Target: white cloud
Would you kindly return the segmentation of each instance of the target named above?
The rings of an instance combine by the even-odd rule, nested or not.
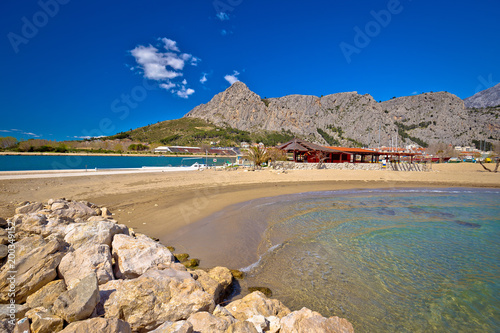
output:
[[[170,51],[180,52],[179,48],[177,46],[177,42],[167,38],[163,38],[161,39],[164,43],[164,47],[167,51],[172,50]]]
[[[202,60],[196,57],[192,57],[191,60],[190,64],[193,66],[197,66],[198,65],[198,61],[199,62]]]
[[[192,94],[196,91],[190,88],[186,88],[184,85],[181,89],[176,92],[177,95],[182,98],[186,98],[186,99]]]
[[[419,92],[416,91],[412,92],[412,95],[417,95],[418,93]]]
[[[35,137],[39,137],[42,136],[31,132],[28,132],[24,130],[16,129],[11,129],[9,130],[0,130],[0,132],[7,133],[17,132],[24,135],[27,135]]]
[[[220,12],[216,14],[217,18],[222,21],[225,21],[230,19],[229,15],[228,14],[223,12]]]
[[[107,137],[103,135],[100,136],[74,136],[71,138],[80,139],[85,139],[100,138]],[[70,138],[72,137],[67,136]]]
[[[234,71],[232,75],[228,75],[224,76],[224,79],[230,83],[231,85],[240,80],[238,78],[237,76],[240,74],[238,71]]]
[[[194,93],[194,89],[186,89],[187,81],[184,79],[181,83],[175,79],[182,77],[186,64],[196,66],[202,60],[190,54],[186,53],[181,53],[176,41],[166,38],[159,38],[161,44],[157,47],[151,45],[145,46],[140,44],[130,51],[132,56],[134,57],[138,66],[130,66],[134,70],[142,70],[144,77],[151,80],[158,81],[161,88],[176,94],[183,98],[188,98],[188,96]],[[182,85],[180,91],[173,88]],[[165,51],[160,51],[161,46]]]
[[[166,69],[168,66],[175,70],[182,69],[184,66],[182,59],[177,59],[173,56],[171,56],[176,54],[170,53],[164,54],[158,51],[158,49],[150,45],[148,46],[143,46],[139,45],[130,52],[134,57],[140,68],[142,68],[144,72],[144,77],[153,80],[160,80],[171,79],[183,75],[181,73]]]
[[[207,82],[208,78],[207,80],[207,73],[203,73],[203,75],[200,79],[200,83],[205,84],[203,83]]]
[[[170,82],[168,83],[164,83],[160,84],[160,88],[167,90],[171,90],[172,88],[176,87],[176,84]]]

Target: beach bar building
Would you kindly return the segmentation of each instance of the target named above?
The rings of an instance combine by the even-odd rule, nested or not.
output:
[[[336,147],[328,147],[322,146],[302,140],[294,138],[294,139],[284,144],[277,147],[277,148],[286,152],[289,159],[299,163],[318,163],[320,160],[324,163],[366,163],[370,162],[377,163],[380,153],[372,150],[358,148]]]
[[[333,160],[333,163],[340,163],[344,162],[357,163],[377,163],[379,159],[380,153],[372,150],[360,148],[336,147],[328,147],[328,148],[340,151],[345,153],[341,155],[339,160]],[[348,160],[343,160],[344,156]]]

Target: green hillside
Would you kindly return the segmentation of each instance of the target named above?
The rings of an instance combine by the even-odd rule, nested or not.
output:
[[[204,120],[196,118],[181,118],[179,119],[165,121],[124,132],[105,138],[108,139],[130,139],[134,141],[152,144],[157,143],[164,145],[198,146],[202,144],[209,144],[212,142],[217,142],[216,146],[239,146],[241,142],[262,142],[270,147],[288,141],[295,136],[290,132],[279,132],[261,131],[256,133],[235,129],[228,126],[224,127],[214,125]]]

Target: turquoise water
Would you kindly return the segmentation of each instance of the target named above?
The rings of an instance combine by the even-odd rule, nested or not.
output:
[[[496,190],[457,189],[420,190],[368,190],[364,191],[311,193],[256,200],[239,207],[238,211],[247,224],[264,219],[268,222],[257,250],[261,260],[245,268],[248,274],[241,286],[268,286],[273,292],[273,297],[278,298],[293,310],[306,306],[328,316],[335,315],[347,318],[353,323],[356,332],[499,332],[500,326],[500,192]]]
[[[138,155],[130,156],[78,156],[74,155],[56,156],[33,155],[35,156],[20,155],[14,156],[0,156],[0,171],[16,171],[39,170],[85,169],[93,169],[97,168],[101,169],[114,168],[140,168],[144,166],[154,167],[155,166],[190,166],[196,162],[205,164],[205,158],[162,156],[142,156]],[[222,165],[230,160],[234,161],[234,158],[217,158],[215,163],[209,156],[208,161],[208,165]]]

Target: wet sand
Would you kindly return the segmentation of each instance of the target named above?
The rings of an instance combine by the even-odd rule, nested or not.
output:
[[[175,172],[96,175],[65,177],[18,179],[0,179],[0,217],[6,218],[14,215],[14,210],[21,201],[46,201],[51,198],[63,197],[74,200],[86,200],[109,208],[114,214],[115,219],[139,232],[168,241],[171,245],[175,246],[175,232],[189,233],[189,226],[196,227],[196,222],[231,205],[258,198],[304,192],[364,188],[421,187],[500,187],[500,173],[485,172],[479,164],[434,164],[431,172],[410,172],[347,170],[292,170],[285,173],[272,170],[250,171],[218,171],[212,170]],[[177,250],[189,252],[189,244],[185,244]]]

